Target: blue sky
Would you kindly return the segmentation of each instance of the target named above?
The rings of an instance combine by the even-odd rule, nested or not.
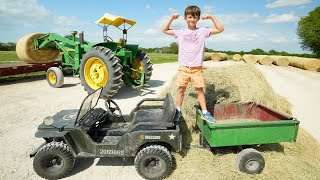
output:
[[[53,32],[63,35],[68,34],[71,30],[84,31],[86,40],[97,42],[102,41],[102,29],[94,23],[97,20],[105,13],[117,15],[134,20],[138,23],[128,31],[128,43],[134,44],[138,44],[143,47],[158,47],[167,46],[176,40],[171,36],[166,35],[161,32],[162,26],[175,11],[181,15],[177,20],[173,22],[171,27],[176,29],[185,28],[186,24],[183,18],[184,10],[188,5],[197,5],[202,11],[202,15],[206,13],[214,15],[224,26],[226,30],[222,33],[211,37],[206,41],[206,47],[216,50],[250,51],[251,49],[258,48],[268,51],[272,49],[294,53],[308,53],[307,51],[303,51],[300,46],[296,31],[299,19],[306,15],[320,5],[320,0],[230,0],[226,1],[220,0],[199,0],[195,1],[191,0],[130,0],[119,0],[115,1],[105,0],[90,0],[84,1],[71,0],[0,0],[0,42],[17,42],[18,39],[26,34],[38,32]],[[121,32],[115,28],[110,28],[107,34],[116,40],[121,37]],[[213,27],[212,21],[199,20],[198,27]]]

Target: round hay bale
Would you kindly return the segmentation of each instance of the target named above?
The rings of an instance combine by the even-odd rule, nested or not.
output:
[[[283,56],[277,56],[271,55],[273,56],[268,56],[273,60],[273,64],[280,66],[289,66],[289,61],[287,57]]]
[[[288,57],[289,61],[289,64],[292,66],[303,69],[311,71],[319,71],[320,69],[320,60],[315,58],[310,58],[294,57]]]
[[[213,53],[207,52],[205,52],[204,55],[204,60],[203,58],[204,61],[211,60],[211,57]]]
[[[34,47],[34,39],[38,38],[44,35],[43,33],[32,33],[34,34],[30,34],[26,35],[19,39],[16,45],[16,53],[19,58],[24,61],[28,63],[42,63],[51,62],[58,58],[60,53],[59,50],[35,50]]]
[[[240,61],[241,59],[241,55],[239,54],[234,54],[232,59],[236,61]]]
[[[259,64],[264,65],[271,65],[273,61],[269,56],[265,55],[254,55],[257,59]]]
[[[242,56],[242,58],[246,63],[251,64],[256,64],[258,60],[256,57],[250,54],[246,54]]]
[[[228,55],[225,53],[213,53],[211,56],[211,60],[216,61],[220,61],[227,60],[228,59]]]

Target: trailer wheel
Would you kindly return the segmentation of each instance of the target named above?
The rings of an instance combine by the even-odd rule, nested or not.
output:
[[[140,176],[141,176],[146,179],[162,179],[166,177],[168,175],[172,168],[172,158],[170,153],[167,148],[164,147],[159,145],[152,145],[144,148],[139,152],[135,158],[134,164],[136,169]]]
[[[73,167],[75,162],[75,159],[68,146],[65,144],[61,142],[52,142],[47,144],[40,149],[35,156],[33,163],[33,166],[36,173],[40,176],[47,179],[59,179],[65,177],[69,174]]]
[[[97,89],[103,86],[103,90],[100,97],[108,99],[117,93],[120,87],[120,83],[122,82],[122,67],[119,62],[120,62],[119,58],[115,56],[115,53],[111,50],[105,47],[101,46],[97,46],[89,50],[82,58],[80,66],[80,75],[81,83],[84,87],[85,91],[91,93]]]
[[[63,85],[64,81],[64,76],[62,70],[57,67],[52,67],[48,69],[46,73],[46,77],[47,81],[50,86],[55,88],[59,88]]]
[[[137,54],[132,66],[133,68],[133,69],[144,72],[145,74],[145,81],[148,82],[150,80],[152,73],[153,68],[152,67],[153,64],[152,63],[149,56],[144,52],[138,49]],[[133,71],[132,73],[132,77],[136,80],[140,80],[141,76],[140,73]]]
[[[248,148],[243,150],[237,155],[236,165],[242,173],[243,172],[250,174],[260,174],[263,170],[265,166],[265,161],[263,157],[260,152],[252,148]]]

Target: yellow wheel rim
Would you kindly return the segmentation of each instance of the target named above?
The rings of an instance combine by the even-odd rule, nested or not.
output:
[[[94,57],[90,57],[85,64],[84,69],[84,76],[87,83],[92,89],[97,89],[106,85],[108,78],[108,73],[107,68],[104,63],[100,58]]]
[[[138,59],[135,59],[134,63],[133,64],[133,69],[134,69],[141,72],[143,69],[142,65]],[[141,75],[139,72],[133,71],[132,75],[135,80],[139,79]]]
[[[55,84],[56,82],[56,76],[54,72],[49,72],[49,74],[48,79],[51,84]]]

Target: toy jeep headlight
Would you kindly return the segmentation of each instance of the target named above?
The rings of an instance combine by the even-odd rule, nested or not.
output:
[[[49,126],[52,125],[54,120],[53,119],[51,116],[47,116],[49,117],[46,117],[43,121],[44,124]]]

